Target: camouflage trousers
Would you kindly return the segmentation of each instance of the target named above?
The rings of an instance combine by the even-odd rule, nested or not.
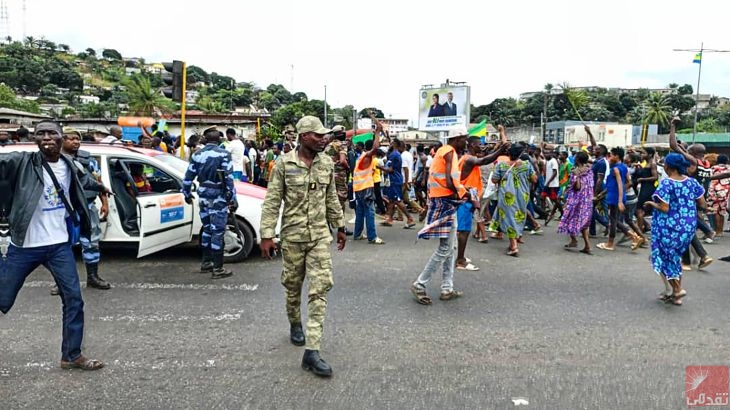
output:
[[[331,241],[328,237],[312,242],[293,242],[283,241],[281,245],[283,264],[281,281],[286,290],[286,311],[290,323],[301,323],[301,297],[303,284],[305,276],[309,278],[308,297],[308,319],[306,325],[306,349],[319,350],[322,336],[327,303],[327,294],[333,285],[332,260],[330,247]]]
[[[220,196],[215,198],[199,198],[200,216],[202,224],[201,248],[209,248],[214,252],[224,249],[224,236],[228,214],[228,204],[224,197]]]
[[[340,175],[336,173],[334,177],[335,185],[338,198],[344,214],[346,210],[346,205],[349,199],[348,196],[347,175],[345,174]]]

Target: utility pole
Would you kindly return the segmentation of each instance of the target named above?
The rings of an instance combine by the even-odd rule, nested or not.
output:
[[[704,49],[704,44],[702,41],[700,49],[675,49],[672,51],[692,52],[696,53],[693,62],[699,65],[698,69],[697,90],[696,88],[695,106],[693,128],[693,133],[692,142],[695,143],[697,128],[698,108],[700,92],[701,71],[702,65],[702,57],[705,52],[710,52],[725,53],[730,52],[730,50],[724,50]]]

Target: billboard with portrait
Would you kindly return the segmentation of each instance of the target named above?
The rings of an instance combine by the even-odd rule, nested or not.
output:
[[[469,126],[470,116],[470,87],[465,85],[453,86],[445,85],[438,88],[424,88],[420,90],[419,99],[419,130],[424,131],[446,131],[455,125]]]

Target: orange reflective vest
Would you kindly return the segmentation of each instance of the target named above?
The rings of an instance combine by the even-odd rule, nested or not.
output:
[[[478,195],[478,199],[482,197],[484,187],[481,176],[481,171],[479,166],[474,166],[471,171],[469,175],[465,178],[460,180],[462,184],[466,188],[473,188],[477,189]],[[466,161],[472,155],[466,154],[461,157],[459,161],[459,165],[460,175]]]
[[[451,146],[447,144],[438,149],[431,165],[428,180],[428,191],[429,197],[434,198],[452,197],[454,193],[447,185],[447,181],[446,177],[447,173],[445,155],[452,153],[451,169],[448,171],[451,176],[452,181],[458,192],[459,199],[464,196],[466,191],[460,180],[459,163],[455,149]]]
[[[353,191],[358,192],[370,188],[374,188],[373,172],[374,167],[375,169],[376,160],[373,156],[371,159],[370,166],[364,169],[361,167],[365,153],[356,160],[355,168],[353,174]]]

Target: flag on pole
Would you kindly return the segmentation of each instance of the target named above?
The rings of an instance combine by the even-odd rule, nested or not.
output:
[[[471,136],[478,136],[483,137],[487,135],[486,119],[485,119],[470,129],[469,128],[468,135]]]
[[[367,141],[373,139],[374,135],[371,131],[370,133],[360,134],[352,137],[352,143],[355,144],[362,142],[363,144]]]
[[[694,63],[701,64],[702,54],[701,52],[696,54],[695,55],[693,62]]]

